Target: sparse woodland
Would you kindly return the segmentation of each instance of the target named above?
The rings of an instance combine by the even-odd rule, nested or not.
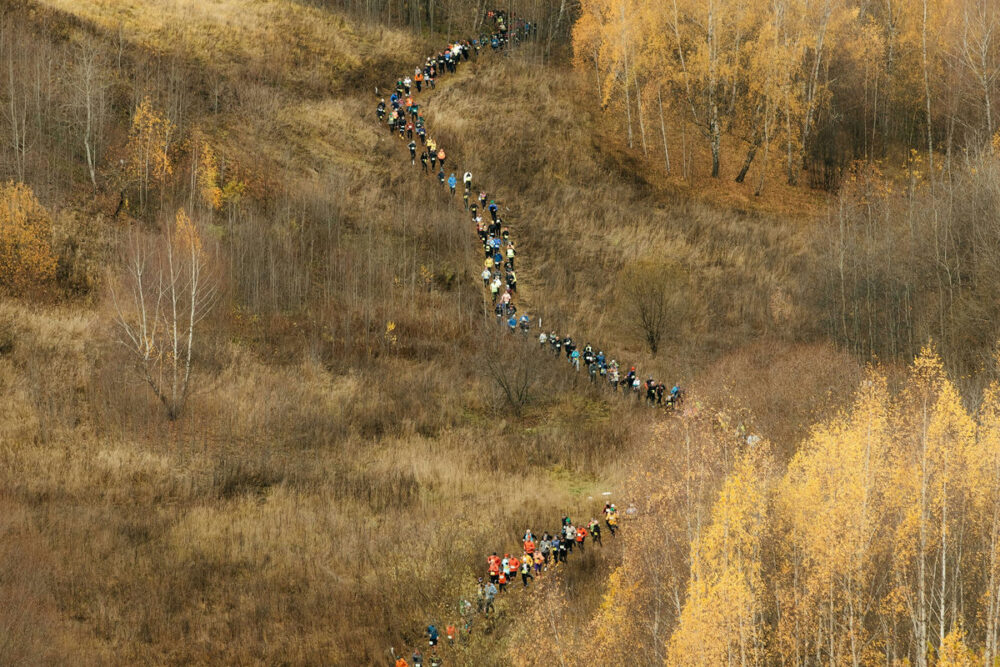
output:
[[[826,219],[810,233],[816,265],[811,279],[803,277],[825,334],[862,356],[911,360],[930,337],[937,341],[945,359],[965,374],[991,366],[991,350],[997,336],[992,250],[997,214],[997,153],[1000,143],[994,106],[1000,65],[1000,12],[983,0],[922,0],[872,3],[847,0],[747,2],[584,0],[573,34],[574,60],[618,131],[620,142],[659,168],[661,179],[717,194],[720,187],[740,191],[757,200],[771,188],[788,198],[787,185],[807,184],[832,193],[822,210],[806,212]],[[737,182],[741,188],[704,183],[717,178]],[[783,210],[795,217],[797,199],[789,197]]]
[[[485,56],[441,83],[422,106],[432,135],[497,201],[518,237],[519,299],[544,325],[689,389],[691,411],[668,421],[591,386],[525,342],[496,334],[479,288],[477,248],[465,215],[404,160],[405,148],[375,124],[376,93],[452,36],[474,36],[486,5],[470,0],[178,1],[10,0],[0,3],[0,594],[0,664],[389,664],[389,646],[408,655],[428,621],[454,620],[458,596],[470,596],[485,555],[561,514],[596,515],[603,490],[639,508],[615,541],[531,593],[498,603],[498,620],[454,649],[447,664],[994,664],[1000,652],[1000,391],[997,372],[1000,169],[995,98],[1000,13],[979,0],[894,2],[518,0],[509,8],[540,23],[539,39],[501,56]]]

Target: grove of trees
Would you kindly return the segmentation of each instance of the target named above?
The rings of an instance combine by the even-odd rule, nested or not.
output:
[[[894,159],[915,147],[925,154],[931,176],[989,147],[996,128],[993,110],[997,75],[1000,71],[1000,15],[988,0],[935,0],[867,2],[856,0],[779,0],[747,3],[735,0],[583,0],[572,38],[576,63],[588,75],[603,105],[619,117],[629,145],[652,155],[661,150],[666,169],[677,168],[676,149],[686,178],[694,155],[706,155],[705,171],[718,178],[725,164],[741,183],[755,165],[754,191],[760,192],[772,171],[793,185],[804,180],[815,186],[834,187],[852,160]]]
[[[996,664],[1000,642],[1000,384],[991,384],[978,410],[969,412],[934,351],[926,348],[915,360],[903,385],[895,391],[877,369],[868,370],[849,409],[814,426],[786,468],[765,439],[746,435],[726,413],[707,410],[672,426],[654,471],[637,474],[631,490],[644,501],[641,518],[627,530],[625,558],[613,576],[601,613],[594,618],[594,651],[610,664],[915,664]],[[623,626],[621,633],[599,630]]]

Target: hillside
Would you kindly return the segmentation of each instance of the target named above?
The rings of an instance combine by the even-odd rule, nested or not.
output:
[[[622,396],[538,348],[536,328],[526,340],[499,330],[479,276],[484,258],[468,215],[376,120],[375,105],[396,80],[453,37],[424,29],[486,30],[479,6],[387,3],[381,13],[353,2],[17,0],[0,14],[0,49],[10,60],[0,93],[12,111],[0,118],[0,178],[25,185],[0,191],[0,381],[7,407],[0,421],[0,597],[16,602],[0,606],[0,664],[390,664],[390,647],[408,657],[427,624],[455,621],[457,599],[473,599],[487,552],[516,548],[525,529],[552,530],[560,516],[595,517],[607,499],[639,508],[617,539],[498,603],[498,615],[476,620],[458,647],[443,647],[447,664],[634,664],[733,660],[733,635],[751,662],[779,662],[796,651],[823,651],[824,623],[865,626],[863,662],[918,655],[898,602],[913,591],[913,561],[893,556],[893,540],[914,549],[913,521],[939,522],[944,553],[921,552],[959,571],[940,584],[938,646],[986,648],[990,610],[979,574],[998,568],[986,517],[995,517],[995,389],[981,369],[994,328],[989,239],[995,160],[988,154],[946,183],[919,185],[914,161],[900,174],[862,167],[837,191],[772,181],[760,196],[732,179],[667,171],[622,132],[620,100],[601,101],[579,45],[611,50],[599,85],[614,85],[618,57],[598,33],[568,34],[577,13],[554,1],[535,5],[543,30],[522,45],[472,58],[418,97],[427,126],[458,176],[467,169],[497,205],[517,244],[517,306],[535,322],[688,392],[684,410],[671,413]],[[932,408],[934,501],[918,507],[918,399]],[[169,301],[190,316],[190,335],[141,328],[148,312]],[[684,109],[668,106],[662,142],[689,141]],[[834,572],[855,572],[866,587],[823,596]],[[830,634],[830,660],[845,658],[858,634]],[[38,230],[30,257],[4,239]],[[943,365],[929,348],[907,369],[929,334],[938,334]],[[661,314],[652,330],[640,311],[652,299]],[[855,561],[822,545],[857,546]],[[894,572],[896,588],[882,587],[878,572]],[[735,132],[721,143],[727,153],[741,144]],[[870,513],[869,496],[895,513]],[[891,616],[893,630],[870,630]],[[704,145],[683,159],[704,160]]]
[[[16,72],[27,84],[35,60],[49,58],[71,72],[80,51],[97,54],[104,97],[97,196],[89,192],[89,175],[68,106],[53,105],[42,127],[66,127],[64,141],[39,131],[23,173],[53,217],[61,263],[54,285],[2,304],[4,343],[1,372],[9,407],[2,425],[5,526],[4,571],[19,573],[3,586],[25,604],[5,611],[13,657],[32,661],[50,650],[50,660],[106,664],[275,661],[324,664],[380,660],[390,645],[408,644],[433,610],[450,605],[481,556],[477,545],[586,502],[586,497],[616,485],[629,430],[643,430],[648,416],[612,420],[607,398],[573,391],[567,375],[541,366],[532,376],[532,399],[517,420],[475,360],[497,349],[477,324],[480,305],[469,236],[455,227],[448,203],[427,197],[415,176],[397,167],[400,147],[377,134],[368,84],[341,80],[337,67],[310,82],[285,67],[254,73],[254,53],[233,52],[268,34],[286,36],[293,26],[242,15],[233,41],[215,42],[213,20],[183,29],[183,49],[162,26],[177,26],[176,3],[120,22],[105,3],[73,3],[54,8],[13,9],[5,20],[24,40]],[[218,263],[223,299],[199,330],[193,391],[183,417],[171,422],[121,347],[110,292],[125,262],[131,230],[152,241],[190,197],[185,187],[206,145],[217,155],[220,187],[234,181],[243,195],[216,212],[196,203],[192,210]],[[130,184],[128,210],[119,213],[117,155],[125,154],[133,101],[147,96],[173,120],[172,176],[141,210]],[[367,53],[365,39],[388,33],[330,18],[319,45],[307,43],[312,73],[340,57],[338,49]],[[409,62],[421,49],[410,37],[399,33],[353,69],[376,79],[396,56]],[[74,87],[56,78],[44,82],[52,98],[74,99]]]

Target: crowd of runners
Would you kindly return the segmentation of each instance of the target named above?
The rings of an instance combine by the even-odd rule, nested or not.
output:
[[[444,50],[429,56],[411,73],[398,78],[389,99],[380,98],[376,108],[378,121],[407,144],[412,167],[420,163],[423,176],[436,178],[440,187],[454,199],[461,184],[464,209],[468,212],[484,251],[481,279],[499,326],[506,327],[511,334],[532,338],[532,317],[518,310],[517,249],[508,223],[503,219],[498,202],[483,190],[474,193],[473,173],[454,169],[445,149],[428,131],[418,95],[426,89],[435,89],[437,78],[455,73],[464,62],[478,58],[482,50],[502,51],[536,35],[537,28],[533,23],[508,14],[502,9],[487,12],[485,25],[492,25],[492,32],[449,43]],[[558,529],[539,535],[530,530],[524,532],[519,553],[491,553],[486,559],[484,575],[478,579],[475,605],[463,597],[456,611],[461,623],[449,622],[443,627],[446,640],[450,645],[471,631],[474,618],[493,615],[495,602],[520,580],[520,588],[527,588],[536,577],[565,563],[574,550],[584,552],[588,537],[593,545],[602,546],[602,524],[595,517],[578,526],[566,515]],[[541,330],[541,319],[534,322],[541,350],[566,361],[575,372],[586,372],[592,383],[669,410],[678,407],[685,394],[676,383],[670,388],[649,376],[644,382],[634,365],[626,372],[618,362],[586,343],[581,350],[570,336]],[[442,666],[444,660],[437,651],[442,631],[432,622],[424,632],[429,648],[429,657],[416,648],[408,663],[405,656],[394,656],[396,667]],[[603,511],[604,524],[612,537],[616,534],[619,514],[614,504],[606,504]],[[637,511],[634,506],[627,509],[627,516]]]
[[[457,620],[450,620],[443,629],[448,647],[462,641],[471,633],[475,619],[480,616],[488,618],[495,613],[495,601],[517,589],[526,589],[539,577],[550,571],[557,571],[563,564],[567,564],[572,553],[584,554],[589,540],[592,548],[603,547],[603,531],[601,521],[593,517],[584,524],[576,525],[569,516],[563,516],[559,527],[551,532],[536,533],[530,529],[526,530],[521,539],[520,549],[500,555],[494,552],[486,556],[483,576],[477,578],[475,605],[466,598],[460,598],[456,612]],[[409,664],[404,656],[396,656],[396,667],[423,667],[425,660],[432,666],[442,666],[443,660],[438,651],[442,632],[433,621],[425,629],[424,636],[428,644],[429,657],[425,657],[419,646],[414,650]],[[602,512],[603,522],[612,538],[616,537],[619,521],[618,510],[614,503],[606,503]],[[629,517],[638,511],[633,505],[625,511]]]

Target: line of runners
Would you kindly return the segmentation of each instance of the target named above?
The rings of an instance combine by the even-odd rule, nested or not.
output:
[[[388,102],[382,97],[375,109],[379,122],[387,125],[389,132],[407,142],[412,167],[419,160],[423,174],[435,174],[440,185],[456,198],[459,181],[454,171],[446,175],[447,153],[428,132],[424,116],[416,96],[426,88],[434,90],[438,77],[456,72],[461,63],[478,57],[482,48],[500,52],[537,34],[537,27],[530,22],[509,15],[503,10],[492,10],[485,16],[494,28],[490,34],[453,42],[441,51],[428,57],[412,74],[398,79]],[[520,577],[523,588],[544,572],[566,562],[574,547],[583,553],[588,536],[595,545],[602,545],[601,523],[593,517],[585,526],[575,526],[568,516],[563,518],[559,530],[537,536],[529,529],[523,535],[521,555],[506,553],[501,558],[496,551],[487,557],[485,576],[478,578],[475,609],[468,599],[459,600],[458,613],[462,620],[460,628],[452,622],[445,625],[445,635],[450,645],[469,632],[476,614],[487,616],[494,612],[494,602]],[[517,249],[495,199],[490,199],[484,190],[473,196],[473,176],[467,171],[461,176],[464,209],[469,212],[484,250],[482,279],[499,324],[507,327],[512,334],[519,332],[526,338],[530,337],[531,319],[527,314],[518,315],[516,261]],[[572,368],[579,372],[582,360],[592,383],[604,384],[640,399],[644,392],[647,403],[673,409],[683,400],[684,391],[676,384],[667,392],[666,385],[654,381],[651,375],[644,384],[634,366],[623,375],[617,362],[588,344],[580,351],[570,337],[542,331],[537,338],[541,347],[558,357],[562,351]],[[441,631],[432,622],[424,632],[431,651],[428,664],[435,667],[443,664],[443,659],[437,652]],[[607,503],[603,512],[604,522],[613,537],[618,526],[618,512],[614,504]],[[422,667],[425,659],[418,647],[411,656],[414,667]],[[407,667],[410,663],[394,654],[396,667]],[[631,505],[626,514],[636,513]]]
[[[426,122],[416,97],[426,85],[433,90],[439,76],[456,72],[461,63],[476,57],[488,45],[493,51],[502,50],[534,35],[537,28],[527,21],[516,21],[513,30],[508,30],[508,18],[502,10],[488,12],[487,18],[493,21],[496,29],[492,34],[450,43],[444,50],[427,58],[421,67],[415,68],[413,75],[399,78],[388,104],[381,98],[375,110],[380,122],[385,122],[390,132],[407,141],[412,166],[419,160],[424,173],[434,173],[442,188],[447,187],[452,197],[456,196],[459,180],[454,171],[446,175],[447,153],[427,131]],[[525,312],[518,317],[516,260],[517,250],[509,228],[501,216],[498,204],[483,191],[473,197],[473,174],[467,170],[461,177],[464,207],[470,214],[484,251],[482,278],[484,288],[490,296],[497,322],[513,333],[520,331],[525,337],[530,335],[532,320]],[[633,365],[626,371],[614,358],[608,359],[602,350],[595,351],[588,342],[581,350],[569,335],[560,336],[555,330],[546,333],[543,329],[538,336],[540,347],[549,350],[557,357],[563,352],[568,363],[578,372],[585,368],[591,382],[646,402],[670,410],[679,406],[684,397],[684,390],[676,383],[668,390],[666,383],[656,381],[650,374],[645,381]]]
[[[510,593],[512,587],[526,589],[535,578],[550,570],[555,570],[566,562],[575,549],[581,554],[585,553],[587,538],[591,539],[593,545],[603,547],[601,522],[593,517],[585,526],[575,526],[569,516],[563,516],[560,529],[538,536],[528,528],[522,538],[521,550],[513,554],[505,553],[502,558],[495,552],[486,557],[486,576],[477,579],[475,614],[471,602],[464,598],[459,600],[457,613],[461,620],[460,626],[453,621],[448,622],[444,631],[447,644],[451,647],[470,633],[475,615],[489,616],[495,613],[495,601],[499,597]],[[424,632],[430,651],[429,665],[436,666],[444,664],[436,648],[441,641],[441,630],[432,622]],[[618,511],[614,503],[606,503],[603,512],[604,522],[612,537],[616,535],[618,524]],[[425,658],[419,646],[411,655],[413,667],[422,667]],[[396,667],[408,667],[405,658],[401,656],[396,659]],[[631,505],[625,514],[632,515],[638,510]],[[521,587],[515,587],[519,576],[522,583]]]

